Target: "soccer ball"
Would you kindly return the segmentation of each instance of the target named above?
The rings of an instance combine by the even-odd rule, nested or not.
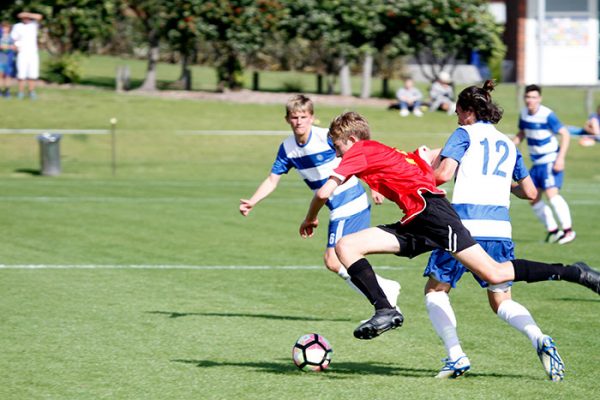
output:
[[[292,357],[294,362],[297,367],[304,371],[321,371],[329,367],[333,351],[331,346],[327,339],[320,335],[315,333],[312,333],[301,336],[294,345],[292,351]]]

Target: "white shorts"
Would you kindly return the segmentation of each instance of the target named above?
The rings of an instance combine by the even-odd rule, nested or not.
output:
[[[23,80],[24,79],[39,79],[39,56],[37,52],[22,52],[17,54],[17,59],[16,63],[17,69],[17,79]]]

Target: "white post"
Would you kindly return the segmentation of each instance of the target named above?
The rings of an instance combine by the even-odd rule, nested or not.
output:
[[[537,0],[537,29],[538,43],[537,56],[538,84],[542,85],[543,83],[542,79],[543,69],[543,53],[544,55],[543,46],[543,31],[545,20],[546,0]]]

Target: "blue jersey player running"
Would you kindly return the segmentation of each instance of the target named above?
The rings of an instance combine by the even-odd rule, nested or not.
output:
[[[456,110],[459,126],[450,137],[434,163],[436,182],[441,184],[455,177],[452,203],[465,227],[490,256],[500,263],[514,258],[514,244],[512,240],[509,212],[511,191],[520,198],[534,199],[537,191],[530,177],[521,155],[512,141],[493,126],[502,118],[502,111],[492,101],[490,93],[494,89],[493,81],[487,81],[482,88],[471,86],[462,91],[459,96]],[[451,306],[448,294],[467,269],[445,250],[433,250],[424,273],[429,278],[425,288],[425,303],[432,325],[443,342],[447,352],[444,366],[438,374],[437,378],[453,378],[463,375],[470,367],[470,362],[460,344],[457,334],[455,314]],[[482,287],[487,287],[488,299],[492,310],[503,320],[528,337],[537,352],[550,380],[563,380],[564,366],[552,338],[542,333],[527,308],[511,299],[511,282],[491,286],[474,275]]]
[[[559,192],[562,186],[564,173],[565,161],[571,135],[552,110],[542,105],[541,88],[536,85],[528,85],[525,89],[525,106],[521,111],[519,121],[519,131],[513,141],[518,145],[526,138],[531,160],[533,165],[530,172],[533,181],[539,192],[536,198],[531,202],[534,213],[547,229],[546,241],[552,243],[566,244],[574,240],[576,236],[575,232],[572,228],[572,221],[569,206]],[[542,192],[547,196],[550,205],[546,204],[542,199]],[[560,223],[560,231],[553,212]],[[555,134],[560,135],[560,142],[556,139]]]
[[[303,95],[296,95],[289,99],[286,105],[286,120],[294,133],[284,140],[279,148],[269,176],[261,183],[250,199],[241,199],[239,209],[243,216],[247,216],[257,203],[265,198],[276,189],[282,175],[295,168],[303,180],[312,191],[317,191],[328,179],[341,160],[336,154],[332,143],[328,136],[328,129],[314,126],[314,108],[312,100]],[[324,258],[325,266],[343,278],[351,288],[364,295],[351,281],[346,269],[339,260],[335,251],[335,245],[342,236],[368,228],[370,224],[370,206],[367,194],[357,178],[353,177],[337,189],[326,203],[330,211],[328,240]],[[396,306],[400,285],[395,281],[376,276],[378,281],[392,307]],[[373,191],[373,197],[376,203],[381,203],[383,197]]]

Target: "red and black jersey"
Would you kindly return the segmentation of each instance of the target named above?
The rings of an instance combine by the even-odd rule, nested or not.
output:
[[[394,202],[404,211],[405,215],[400,222],[405,223],[421,212],[426,206],[426,202],[422,195],[423,192],[429,192],[436,195],[444,196],[446,192],[436,187],[432,167],[415,152],[408,153],[385,145],[376,141],[368,140],[361,140],[356,143],[344,154],[341,162],[332,175],[343,181],[354,175],[361,179],[372,189],[380,193],[390,200]]]

